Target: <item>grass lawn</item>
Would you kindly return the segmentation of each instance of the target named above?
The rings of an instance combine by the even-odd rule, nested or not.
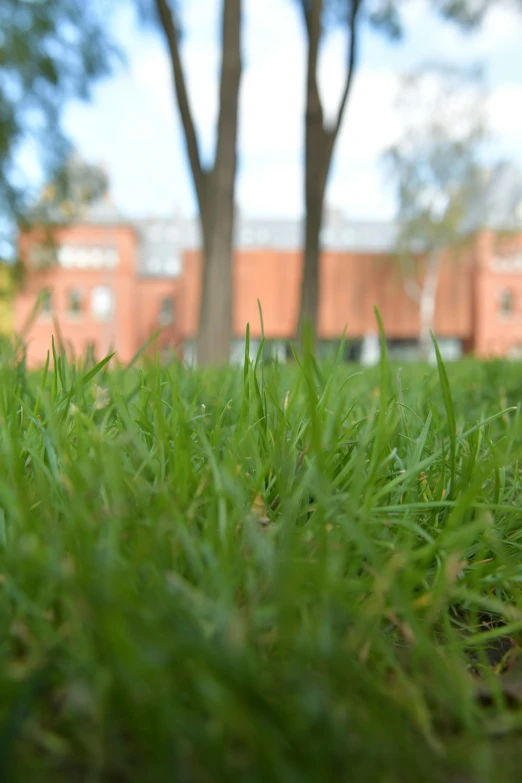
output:
[[[382,365],[369,371],[346,365],[316,366],[310,355],[288,368],[247,361],[244,370],[192,371],[177,363],[165,368],[138,360],[131,368],[71,362],[58,355],[45,372],[31,373],[5,343],[0,362],[0,781],[167,783],[350,781],[364,783],[519,781],[522,764],[522,469],[521,365],[466,360],[445,368]]]

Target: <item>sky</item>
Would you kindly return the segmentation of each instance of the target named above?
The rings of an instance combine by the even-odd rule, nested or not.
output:
[[[497,153],[522,166],[522,17],[509,10],[509,0],[494,2],[480,33],[463,34],[450,24],[439,20],[430,12],[428,0],[409,0],[404,3],[405,39],[392,44],[381,34],[365,29],[361,41],[359,64],[334,157],[326,198],[327,204],[354,220],[391,219],[395,209],[393,190],[385,176],[381,154],[401,133],[401,120],[393,106],[401,73],[433,58],[462,65],[483,62],[489,87],[488,120]],[[126,54],[126,63],[95,87],[91,103],[68,105],[63,125],[81,155],[92,162],[105,164],[110,175],[112,200],[125,215],[147,217],[197,213],[164,41],[158,31],[142,28],[130,6],[122,6],[112,23],[114,35]],[[241,84],[237,200],[242,213],[251,217],[299,217],[303,210],[303,152],[306,49],[296,0],[244,0],[243,49],[244,70]],[[204,159],[211,161],[216,123],[219,56],[218,25],[222,0],[184,0],[182,52],[190,95]],[[320,87],[328,117],[334,113],[342,89],[347,42],[340,30],[325,39],[320,59]]]

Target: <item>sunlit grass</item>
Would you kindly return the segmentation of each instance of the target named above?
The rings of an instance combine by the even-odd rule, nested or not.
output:
[[[44,372],[27,373],[22,355],[4,344],[0,366],[0,781],[324,781],[517,780],[522,712],[516,693],[518,644],[522,627],[521,423],[519,399],[522,379],[518,365],[467,361],[446,367],[390,367],[384,353],[380,367],[365,371],[348,365],[318,366],[308,352],[291,368],[246,359],[244,370],[193,371],[178,363],[165,368],[140,360],[128,369],[110,363],[72,362],[56,352]]]

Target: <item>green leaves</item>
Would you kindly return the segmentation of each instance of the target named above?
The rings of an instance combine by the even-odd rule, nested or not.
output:
[[[432,338],[435,349],[443,401],[446,413],[449,433],[450,467],[450,490],[448,494],[448,499],[451,499],[454,491],[454,487],[456,476],[455,470],[456,464],[456,422],[452,396],[445,367],[440,352],[438,344],[432,333]]]
[[[0,4],[0,106],[0,211],[16,221],[26,216],[27,208],[26,194],[19,184],[20,178],[17,169],[20,146],[29,138],[36,146],[45,175],[53,176],[69,149],[60,124],[62,111],[68,100],[87,97],[92,83],[109,73],[117,52],[111,42],[108,27],[111,5],[104,0],[99,3],[80,3],[75,0],[54,0],[50,2],[21,2],[17,0],[3,0]]]
[[[483,21],[492,5],[490,0],[434,0],[434,5],[443,17],[458,24],[465,29],[472,29],[478,27]]]
[[[115,354],[114,352],[103,359],[99,362],[88,372],[81,378],[80,383],[84,386],[102,370],[108,363]]]

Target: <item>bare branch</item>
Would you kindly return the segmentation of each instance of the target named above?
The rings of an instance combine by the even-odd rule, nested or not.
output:
[[[308,36],[309,39],[311,32],[310,28],[309,7],[309,0],[298,0],[298,3],[302,11],[304,21]]]
[[[308,50],[307,75],[307,103],[306,112],[309,119],[313,118],[315,124],[319,118],[321,127],[323,129],[323,110],[319,92],[317,78],[319,45],[321,34],[321,21],[323,0],[311,0],[311,5],[309,10],[306,14],[309,43]]]
[[[357,60],[358,50],[358,14],[363,0],[352,0],[349,24],[350,37],[349,46],[348,64],[344,89],[336,120],[333,126],[328,132],[332,147],[338,135],[346,107],[351,88]]]
[[[167,0],[155,0],[157,12],[167,41],[173,73],[175,90],[185,137],[188,155],[200,209],[203,213],[206,196],[206,186],[207,174],[202,166],[195,125],[188,95],[185,76],[181,59],[179,47],[178,33],[171,9]]]

